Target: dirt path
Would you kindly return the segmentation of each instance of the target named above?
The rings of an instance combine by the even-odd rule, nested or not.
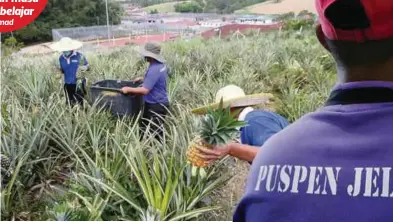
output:
[[[231,164],[229,173],[233,176],[232,177],[222,189],[214,193],[212,197],[212,204],[216,205],[221,207],[221,209],[213,213],[208,219],[211,221],[232,221],[233,213],[237,204],[240,200],[244,192],[246,181],[250,167],[250,164],[244,161],[236,160],[238,159],[233,159],[233,164]]]

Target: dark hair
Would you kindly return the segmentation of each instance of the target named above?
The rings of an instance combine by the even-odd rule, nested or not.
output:
[[[393,57],[393,38],[377,41],[368,41],[364,43],[359,43],[343,41],[336,41],[330,40],[326,38],[327,44],[332,54],[336,60],[338,64],[345,67],[362,66],[383,64]]]

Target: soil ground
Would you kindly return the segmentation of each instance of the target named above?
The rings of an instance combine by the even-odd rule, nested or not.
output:
[[[231,164],[229,173],[233,176],[221,189],[214,193],[211,197],[213,205],[219,206],[222,208],[214,212],[207,216],[206,220],[213,221],[232,221],[233,213],[237,204],[240,200],[244,192],[246,181],[250,167],[250,164],[244,161],[233,159],[233,164]]]

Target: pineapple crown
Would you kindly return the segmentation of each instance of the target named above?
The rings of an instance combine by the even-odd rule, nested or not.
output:
[[[218,145],[225,144],[232,140],[236,138],[239,132],[239,128],[246,126],[246,122],[238,120],[236,117],[240,112],[240,111],[231,112],[230,106],[224,107],[223,103],[223,99],[221,99],[219,106],[217,109],[210,108],[207,112],[207,114],[202,118],[201,123],[200,135],[204,142],[210,145]]]

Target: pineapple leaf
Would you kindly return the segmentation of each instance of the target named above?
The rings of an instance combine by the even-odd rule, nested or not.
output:
[[[211,145],[215,145],[224,144],[237,137],[239,132],[239,128],[246,126],[246,122],[237,120],[236,116],[240,113],[237,111],[231,112],[230,106],[225,107],[222,98],[217,109],[210,108],[205,116],[201,120],[200,137],[207,143]]]

